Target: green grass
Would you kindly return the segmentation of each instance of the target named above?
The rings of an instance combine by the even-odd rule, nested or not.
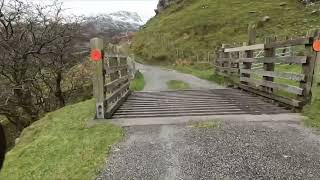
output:
[[[23,179],[41,180],[46,179],[94,179],[105,163],[106,156],[112,144],[116,143],[122,137],[123,133],[121,128],[107,123],[102,125],[98,125],[91,127],[87,127],[87,120],[94,116],[94,100],[91,100],[69,106],[48,114],[43,118],[33,124],[22,132],[19,143],[13,149],[7,153],[5,163],[0,175],[0,179],[12,180]]]
[[[168,67],[183,73],[190,74],[197,77],[220,84],[223,84],[225,81],[224,77],[217,75],[215,75],[214,71],[212,66],[208,65],[204,67],[200,65],[176,65],[178,66],[174,66]]]
[[[304,110],[303,114],[308,117],[308,118],[304,120],[305,125],[309,127],[312,127],[320,129],[320,88],[318,85],[318,89],[317,87],[314,92],[315,98],[313,98],[313,100],[312,104],[305,107]]]
[[[187,83],[183,81],[177,80],[171,80],[167,82],[168,89],[173,90],[179,90],[190,89],[190,85]]]
[[[144,77],[142,73],[138,71],[135,75],[135,77],[131,82],[130,86],[130,90],[135,91],[141,91],[143,90],[145,85],[145,81]]]
[[[303,110],[303,114],[307,117],[309,117],[304,120],[304,124],[309,127],[320,128],[320,87],[316,85],[314,89],[313,87],[313,99],[311,104],[306,106]],[[301,73],[301,66],[295,65],[277,65],[276,67],[276,71],[287,72],[297,73]],[[299,88],[299,82],[283,79],[276,79],[276,82],[280,83],[287,84],[294,86],[298,86]],[[282,91],[283,92],[278,92],[278,94],[283,96],[290,97],[296,97],[289,93],[284,92]],[[320,75],[318,71],[317,78],[319,81],[320,79]]]
[[[136,34],[132,46],[135,54],[145,59],[150,62],[159,62],[157,63],[174,62],[178,59],[185,59],[195,61],[197,55],[200,60],[207,58],[207,52],[213,52],[216,47],[221,43],[241,43],[247,41],[247,30],[248,24],[257,24],[257,42],[262,42],[265,37],[277,34],[278,40],[287,36],[299,37],[305,35],[308,30],[320,27],[318,22],[319,16],[310,15],[311,9],[316,9],[320,7],[306,7],[297,1],[293,0],[231,0],[227,1],[223,0],[185,0],[183,4],[173,5],[149,21],[141,31]],[[270,21],[266,22],[261,21],[264,16],[270,16]],[[288,3],[285,7],[279,5],[284,2]],[[255,13],[250,13],[250,11],[255,11]]]
[[[283,64],[279,65],[276,65],[275,70],[275,71],[282,72],[286,72],[291,73],[300,74],[302,70],[302,66],[300,65],[294,65]],[[290,85],[293,86],[299,87],[300,82],[286,79],[279,78],[275,78],[275,82],[277,83]],[[289,93],[285,91],[280,90],[276,90],[275,92],[277,95],[286,97],[291,98],[297,98],[297,95]]]

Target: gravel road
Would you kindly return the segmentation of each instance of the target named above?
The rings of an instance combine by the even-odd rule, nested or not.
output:
[[[220,127],[214,128],[198,128],[185,125],[135,126],[126,128],[126,137],[123,142],[113,148],[112,152],[105,169],[101,174],[98,179],[119,180],[117,179],[174,180],[182,179],[185,180],[196,180],[201,179],[205,180],[222,179],[320,179],[320,140],[318,135],[313,134],[310,130],[303,128],[296,122],[234,122],[227,121],[223,122],[218,122]]]
[[[199,128],[190,126],[190,122],[179,120],[179,124],[153,125],[144,122],[144,125],[136,126],[134,122],[125,128],[125,136],[122,142],[116,145],[112,149],[105,167],[96,179],[103,180],[125,180],[129,179],[144,180],[182,180],[244,179],[320,179],[320,136],[309,129],[300,125],[299,117],[285,119],[278,121],[264,117],[255,116],[257,121],[245,120],[244,116],[235,116],[228,120],[223,120],[219,118],[212,120],[219,125],[214,128]],[[145,76],[146,82],[145,91],[152,91],[167,90],[166,81],[175,79],[187,82],[195,89],[209,88],[213,89],[222,87],[194,77],[173,71],[151,66],[138,65],[138,67]],[[160,117],[153,121],[161,121]]]
[[[167,84],[166,83],[171,80],[180,80],[186,82],[190,85],[191,89],[224,89],[224,87],[214,83],[201,79],[191,75],[178,72],[174,70],[169,70],[164,68],[146,65],[136,63],[136,68],[140,70],[144,75],[144,76],[146,83],[144,90],[145,91],[159,91],[168,90]]]

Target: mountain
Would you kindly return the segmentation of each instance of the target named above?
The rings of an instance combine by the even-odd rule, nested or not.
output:
[[[120,12],[116,12],[108,14],[102,14],[95,16],[90,17],[86,17],[82,26],[83,26],[84,31],[84,35],[88,37],[97,36],[101,36],[105,38],[112,39],[112,37],[128,32],[134,32],[138,31],[140,26],[144,24],[140,16],[135,12],[118,11]]]
[[[247,32],[248,24],[255,24],[257,28],[258,41],[262,42],[266,36],[276,35],[280,38],[291,36],[296,37],[305,35],[308,30],[315,28],[320,28],[319,20],[320,18],[319,3],[310,3],[306,6],[299,0],[202,0],[159,0],[158,11],[160,10],[157,15],[147,22],[139,32],[135,34],[132,45],[134,53],[147,61],[160,62],[158,61],[173,62],[178,57],[193,60],[208,57],[208,54],[213,52],[221,43],[239,43],[247,41]]]

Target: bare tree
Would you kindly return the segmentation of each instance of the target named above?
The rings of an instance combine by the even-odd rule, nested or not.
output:
[[[77,60],[74,56],[75,52],[76,38],[79,34],[79,25],[76,20],[71,23],[62,15],[62,4],[56,1],[49,5],[41,6],[28,3],[17,0],[0,0],[0,83],[0,114],[4,115],[20,130],[27,126],[40,117],[43,113],[65,105],[65,100],[63,96],[62,88],[63,74],[75,65]],[[57,100],[58,104],[53,102]]]

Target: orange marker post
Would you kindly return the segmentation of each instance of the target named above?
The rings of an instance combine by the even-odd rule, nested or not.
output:
[[[316,40],[315,42],[314,40],[313,47],[314,51],[320,52],[320,40]]]
[[[95,62],[100,61],[102,60],[102,54],[101,50],[95,49],[91,51],[91,57],[92,61],[97,61]]]

